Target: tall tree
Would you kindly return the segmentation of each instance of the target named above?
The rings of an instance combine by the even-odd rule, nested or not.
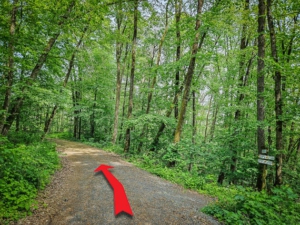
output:
[[[136,54],[137,34],[138,11],[138,0],[135,0],[134,5],[134,25],[133,29],[132,48],[132,57],[131,66],[130,81],[129,98],[128,113],[127,118],[129,119],[132,117],[133,103],[134,80],[135,74],[135,68]],[[126,130],[125,143],[124,148],[124,152],[128,152],[130,148],[130,142],[131,136],[130,138],[131,127],[128,127]]]
[[[176,40],[177,44],[176,53],[176,61],[177,63],[180,59],[181,55],[181,40],[180,23],[182,7],[182,0],[176,0],[175,3],[175,10],[176,28]],[[179,88],[180,76],[180,68],[178,65],[176,69],[175,82],[175,96],[177,99],[180,92]],[[174,115],[177,120],[178,118],[178,101],[176,101],[176,103],[174,107]]]
[[[262,149],[266,149],[265,144],[265,137],[264,126],[263,124],[265,117],[264,89],[265,83],[264,79],[265,77],[264,72],[265,66],[265,38],[264,31],[265,33],[266,13],[266,7],[265,0],[259,0],[258,7],[258,53],[257,76],[257,119],[258,123],[257,134],[257,140],[258,154],[262,154]],[[259,163],[258,168],[257,184],[256,185],[259,191],[260,191],[266,188],[266,184],[267,166],[264,164]]]
[[[237,94],[237,106],[239,107],[235,112],[234,116],[234,120],[237,122],[241,119],[241,115],[242,113],[240,107],[240,105],[243,100],[245,96],[243,88],[247,85],[247,83],[252,63],[252,56],[249,60],[247,64],[246,61],[246,57],[245,50],[247,47],[249,40],[247,40],[247,22],[249,6],[249,0],[245,0],[244,6],[242,31],[240,43],[240,49],[241,55],[239,61],[239,82],[238,84],[239,90]],[[234,127],[234,131],[233,138],[230,144],[229,148],[232,149],[232,153],[230,169],[232,175],[231,182],[236,183],[235,173],[237,168],[237,159],[238,153],[236,149],[236,146],[233,146],[233,141],[234,137],[238,134],[238,131],[239,127]],[[240,124],[237,124],[237,126],[240,126]]]
[[[115,144],[116,142],[117,137],[118,133],[119,115],[120,98],[121,94],[121,85],[122,81],[121,66],[121,59],[123,44],[120,39],[121,39],[121,34],[124,33],[124,32],[126,28],[126,24],[122,30],[121,28],[123,20],[122,9],[122,1],[120,0],[118,3],[116,15],[117,26],[117,30],[116,51],[116,56],[117,72],[116,89],[115,104],[114,121],[113,130],[112,143]]]
[[[174,142],[175,143],[179,142],[181,137],[182,129],[186,112],[187,105],[189,97],[190,91],[191,86],[194,72],[196,59],[196,55],[198,51],[200,45],[198,45],[199,43],[200,35],[199,30],[201,23],[200,16],[202,11],[203,1],[204,0],[198,0],[197,9],[196,21],[195,30],[196,34],[194,42],[191,51],[191,57],[188,69],[186,76],[186,81],[183,95],[181,103],[180,113],[179,114],[177,126],[175,131]]]

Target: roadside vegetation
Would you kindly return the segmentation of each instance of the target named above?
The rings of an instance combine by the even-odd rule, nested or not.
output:
[[[16,220],[27,215],[30,215],[32,210],[37,206],[35,199],[38,192],[44,189],[49,182],[51,176],[60,166],[59,157],[54,144],[47,141],[41,143],[39,134],[33,134],[23,133],[12,133],[7,137],[0,137],[0,224],[8,223],[12,220]]]

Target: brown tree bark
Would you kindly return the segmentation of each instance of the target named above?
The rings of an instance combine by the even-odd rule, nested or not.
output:
[[[265,0],[259,0],[258,7],[258,54],[257,77],[257,119],[258,123],[257,134],[258,154],[262,154],[262,150],[265,149],[265,135],[264,128],[263,124],[265,116],[264,93],[264,84],[265,86],[264,77],[264,72],[265,64],[264,60],[265,56],[265,38],[264,34],[265,30],[266,14],[265,16],[266,10]],[[266,185],[267,165],[259,163],[258,167],[258,171],[257,182],[256,186],[259,191],[266,189]]]
[[[276,126],[275,131],[276,137],[276,141],[275,139],[277,153],[275,158],[276,166],[275,182],[274,185],[277,186],[282,184],[283,183],[282,178],[282,171],[283,155],[282,150],[283,152],[283,139],[282,132],[283,128],[282,113],[282,102],[281,83],[282,79],[281,77],[281,73],[277,66],[276,66],[274,79],[275,81],[274,93],[275,95],[275,106]],[[272,57],[275,63],[279,62],[277,53],[276,40],[276,36],[273,19],[272,12],[272,0],[267,0],[267,14],[269,30],[271,45],[271,51]]]
[[[176,39],[177,43],[176,56],[176,61],[177,63],[180,59],[181,55],[181,39],[180,24],[182,5],[182,0],[176,0],[175,3],[175,10],[176,28]],[[179,96],[178,95],[180,91],[179,89],[180,77],[180,70],[179,65],[176,69],[175,82],[175,96]],[[174,107],[174,115],[175,119],[178,119],[178,102],[177,102]]]
[[[137,37],[137,32],[138,12],[138,0],[136,0],[134,3],[134,23],[132,43],[132,58],[131,67],[130,82],[129,99],[128,112],[127,119],[129,119],[132,117],[133,103],[134,80],[135,72],[136,49]],[[130,143],[131,139],[130,135],[131,129],[129,126],[126,130],[124,152],[128,152],[130,148]]]
[[[200,33],[198,31],[200,27],[201,23],[200,18],[201,11],[202,13],[203,0],[198,0],[197,10],[196,21],[195,29],[196,33],[195,39],[192,48],[191,58],[186,76],[186,80],[185,87],[181,103],[180,113],[179,114],[177,126],[175,132],[174,139],[174,143],[178,143],[180,140],[183,125],[189,96],[194,72],[196,57],[199,47],[198,45]]]

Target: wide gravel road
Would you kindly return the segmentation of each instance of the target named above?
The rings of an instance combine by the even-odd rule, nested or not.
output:
[[[40,207],[35,211],[33,215],[18,222],[18,224],[65,225],[124,225],[130,224],[145,225],[159,225],[170,224],[187,225],[192,224],[215,225],[219,224],[216,220],[200,212],[200,209],[209,203],[211,199],[196,192],[186,190],[175,184],[171,183],[140,169],[129,163],[122,160],[120,156],[95,148],[80,143],[57,139],[53,139],[62,155],[63,169],[56,173],[51,183],[39,197]],[[94,173],[94,171],[101,163],[115,167],[109,171],[123,184],[132,210],[134,215],[130,216],[123,212],[117,216],[114,215],[114,207],[113,190],[102,173]]]

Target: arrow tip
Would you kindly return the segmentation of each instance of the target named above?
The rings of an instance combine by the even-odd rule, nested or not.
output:
[[[114,167],[107,165],[103,164],[101,165],[94,170],[94,172],[98,172],[106,170],[113,168],[114,168]]]
[[[125,207],[117,209],[115,209],[115,215],[116,217],[119,213],[123,212],[126,213],[131,216],[133,216],[133,213],[130,207],[130,206],[126,208]]]

